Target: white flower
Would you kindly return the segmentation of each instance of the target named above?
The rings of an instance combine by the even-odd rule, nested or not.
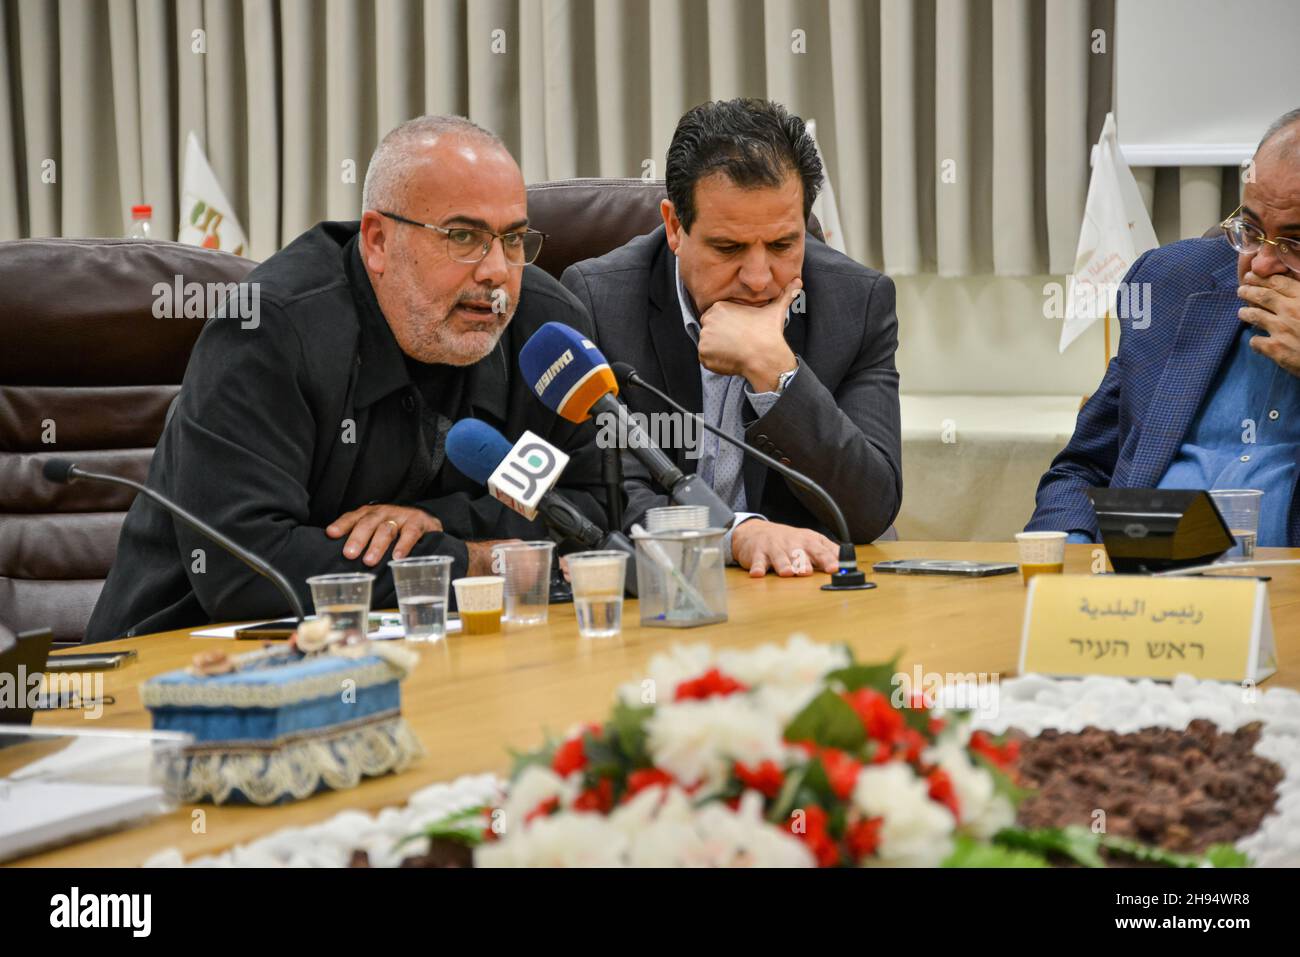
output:
[[[511,828],[502,840],[481,844],[474,852],[475,867],[614,867],[622,865],[626,857],[627,839],[604,815],[593,813],[561,813],[551,816],[537,818],[525,828]]]
[[[755,792],[747,792],[736,812],[718,801],[696,809],[681,788],[649,788],[608,815],[566,812],[536,820],[526,828],[512,831],[502,841],[481,846],[475,853],[476,867],[592,866],[681,867],[812,867],[813,859],[801,842],[762,818],[763,799]]]
[[[843,646],[813,643],[806,635],[797,634],[790,637],[785,645],[767,644],[748,650],[724,649],[718,653],[717,664],[721,671],[752,688],[758,685],[786,688],[808,688],[815,694],[822,679],[827,673],[848,666],[850,661],[848,652]]]
[[[701,643],[692,645],[673,645],[669,652],[654,655],[649,662],[645,678],[624,684],[618,691],[618,697],[626,704],[637,707],[658,702],[672,702],[677,688],[683,681],[695,679],[714,666],[713,650],[709,645]]]
[[[898,761],[865,767],[860,773],[852,797],[853,804],[869,818],[882,817],[876,860],[868,860],[870,865],[904,867],[937,867],[951,852],[955,820],[948,810],[929,798],[927,782],[915,774],[909,765]]]
[[[747,792],[736,812],[720,802],[712,802],[693,810],[687,796],[678,788],[669,791],[655,816],[635,829],[630,835],[628,865],[635,867],[808,867],[814,864],[811,855],[800,841],[762,818],[762,797],[755,792]]]
[[[549,768],[538,765],[531,765],[525,769],[511,785],[508,796],[503,806],[505,814],[504,823],[505,831],[525,827],[525,817],[540,804],[552,798],[557,798],[561,807],[567,806],[577,795],[578,788],[561,777]]]
[[[772,713],[763,709],[745,693],[659,705],[646,724],[648,749],[655,766],[671,774],[686,787],[703,782],[707,792],[720,787],[725,781],[733,762],[740,761],[752,766],[767,760],[779,760],[783,754],[782,725]]]
[[[808,704],[822,690],[822,686],[815,684],[799,686],[761,685],[750,692],[751,699],[757,707],[771,714],[782,728],[786,727]]]
[[[1005,795],[997,793],[993,777],[987,770],[974,764],[961,741],[954,737],[946,736],[922,756],[927,763],[936,764],[947,773],[953,785],[960,811],[960,830],[976,838],[990,840],[999,830],[1014,824],[1015,810]]]

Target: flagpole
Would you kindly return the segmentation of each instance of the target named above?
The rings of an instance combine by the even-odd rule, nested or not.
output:
[[[1111,338],[1109,322],[1110,318],[1108,309],[1103,316],[1104,330],[1104,346],[1105,350],[1104,363],[1104,368],[1108,366],[1111,355]]]

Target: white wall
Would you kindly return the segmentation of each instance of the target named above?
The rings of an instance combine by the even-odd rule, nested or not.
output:
[[[1062,281],[1062,277],[1047,276],[1012,278],[988,276],[953,278],[928,275],[896,278],[900,341],[897,359],[901,380],[901,391],[906,394],[1086,395],[1095,390],[1105,370],[1103,327],[1098,321],[1062,355],[1058,353],[1060,320],[1043,318],[1043,284]],[[1118,324],[1112,323],[1112,350],[1117,340]]]

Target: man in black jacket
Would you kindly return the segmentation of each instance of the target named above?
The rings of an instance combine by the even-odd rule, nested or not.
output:
[[[443,448],[450,424],[469,415],[486,420],[512,439],[529,429],[572,455],[561,482],[562,493],[598,524],[604,515],[594,426],[572,426],[552,414],[531,394],[517,366],[518,349],[543,322],[560,321],[593,335],[590,321],[570,293],[534,265],[542,234],[527,230],[526,193],[519,167],[495,136],[459,117],[421,117],[393,130],[380,144],[367,171],[360,223],[321,222],[253,271],[242,288],[244,308],[208,322],[195,345],[181,391],[151,464],[148,482],[283,571],[311,607],[306,577],[330,572],[374,572],[373,605],[394,606],[395,593],[385,560],[413,555],[450,554],[454,576],[488,573],[495,540],[542,537],[544,529],[504,507],[447,462]],[[86,632],[90,642],[226,620],[274,617],[289,612],[274,586],[140,496],[125,519],[117,556]],[[249,298],[259,307],[251,322],[246,317]]]
[[[843,511],[853,542],[868,543],[885,533],[901,505],[901,459],[894,286],[890,279],[805,236],[805,225],[822,179],[821,161],[802,120],[773,103],[749,99],[702,104],[681,118],[667,153],[664,227],[600,258],[576,263],[561,280],[590,311],[604,355],[633,365],[641,375],[716,426],[812,478],[826,488]],[[682,471],[696,471],[739,514],[730,538],[730,557],[760,578],[770,569],[785,577],[835,569],[838,556],[830,517],[814,497],[708,434],[698,446],[674,448]],[[640,521],[647,509],[667,502],[635,459],[625,456],[627,522]],[[643,391],[631,387],[623,396],[634,412],[671,419],[674,413]]]

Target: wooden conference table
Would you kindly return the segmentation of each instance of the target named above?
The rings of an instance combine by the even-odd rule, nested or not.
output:
[[[753,579],[729,569],[728,622],[689,630],[639,627],[635,601],[627,604],[622,636],[604,641],[579,641],[572,606],[552,606],[548,624],[483,636],[451,635],[445,643],[420,647],[421,663],[403,685],[403,712],[426,749],[427,755],[404,773],[371,779],[352,790],[322,794],[305,801],[271,808],[204,805],[205,833],[192,833],[192,807],[186,806],[149,824],[25,859],[17,863],[56,866],[131,866],[168,847],[177,847],[186,858],[217,852],[285,827],[312,824],[351,807],[370,811],[403,803],[414,790],[468,773],[509,770],[507,747],[526,750],[542,743],[544,729],[559,735],[578,722],[603,720],[618,684],[641,677],[651,655],[678,642],[740,647],[783,641],[800,631],[821,642],[848,642],[860,661],[886,661],[899,650],[904,671],[920,665],[924,672],[1014,674],[1025,599],[1019,574],[977,579],[931,576],[870,575],[878,589],[833,594],[819,590],[825,575],[793,580]],[[95,649],[135,648],[138,662],[106,675],[104,692],[115,697],[95,727],[148,728],[151,720],[140,704],[138,685],[151,675],[184,667],[198,650],[248,651],[250,642],[190,638],[188,629],[104,644]],[[1273,568],[1269,590],[1280,666],[1263,687],[1300,687],[1300,566]],[[960,558],[991,561],[1015,561],[1015,544],[896,542],[858,548],[859,562],[867,566],[884,558]],[[1090,571],[1091,545],[1068,545],[1066,572]],[[39,724],[70,725],[79,720],[70,712],[39,715]],[[1300,557],[1300,549],[1260,549],[1259,558]]]

